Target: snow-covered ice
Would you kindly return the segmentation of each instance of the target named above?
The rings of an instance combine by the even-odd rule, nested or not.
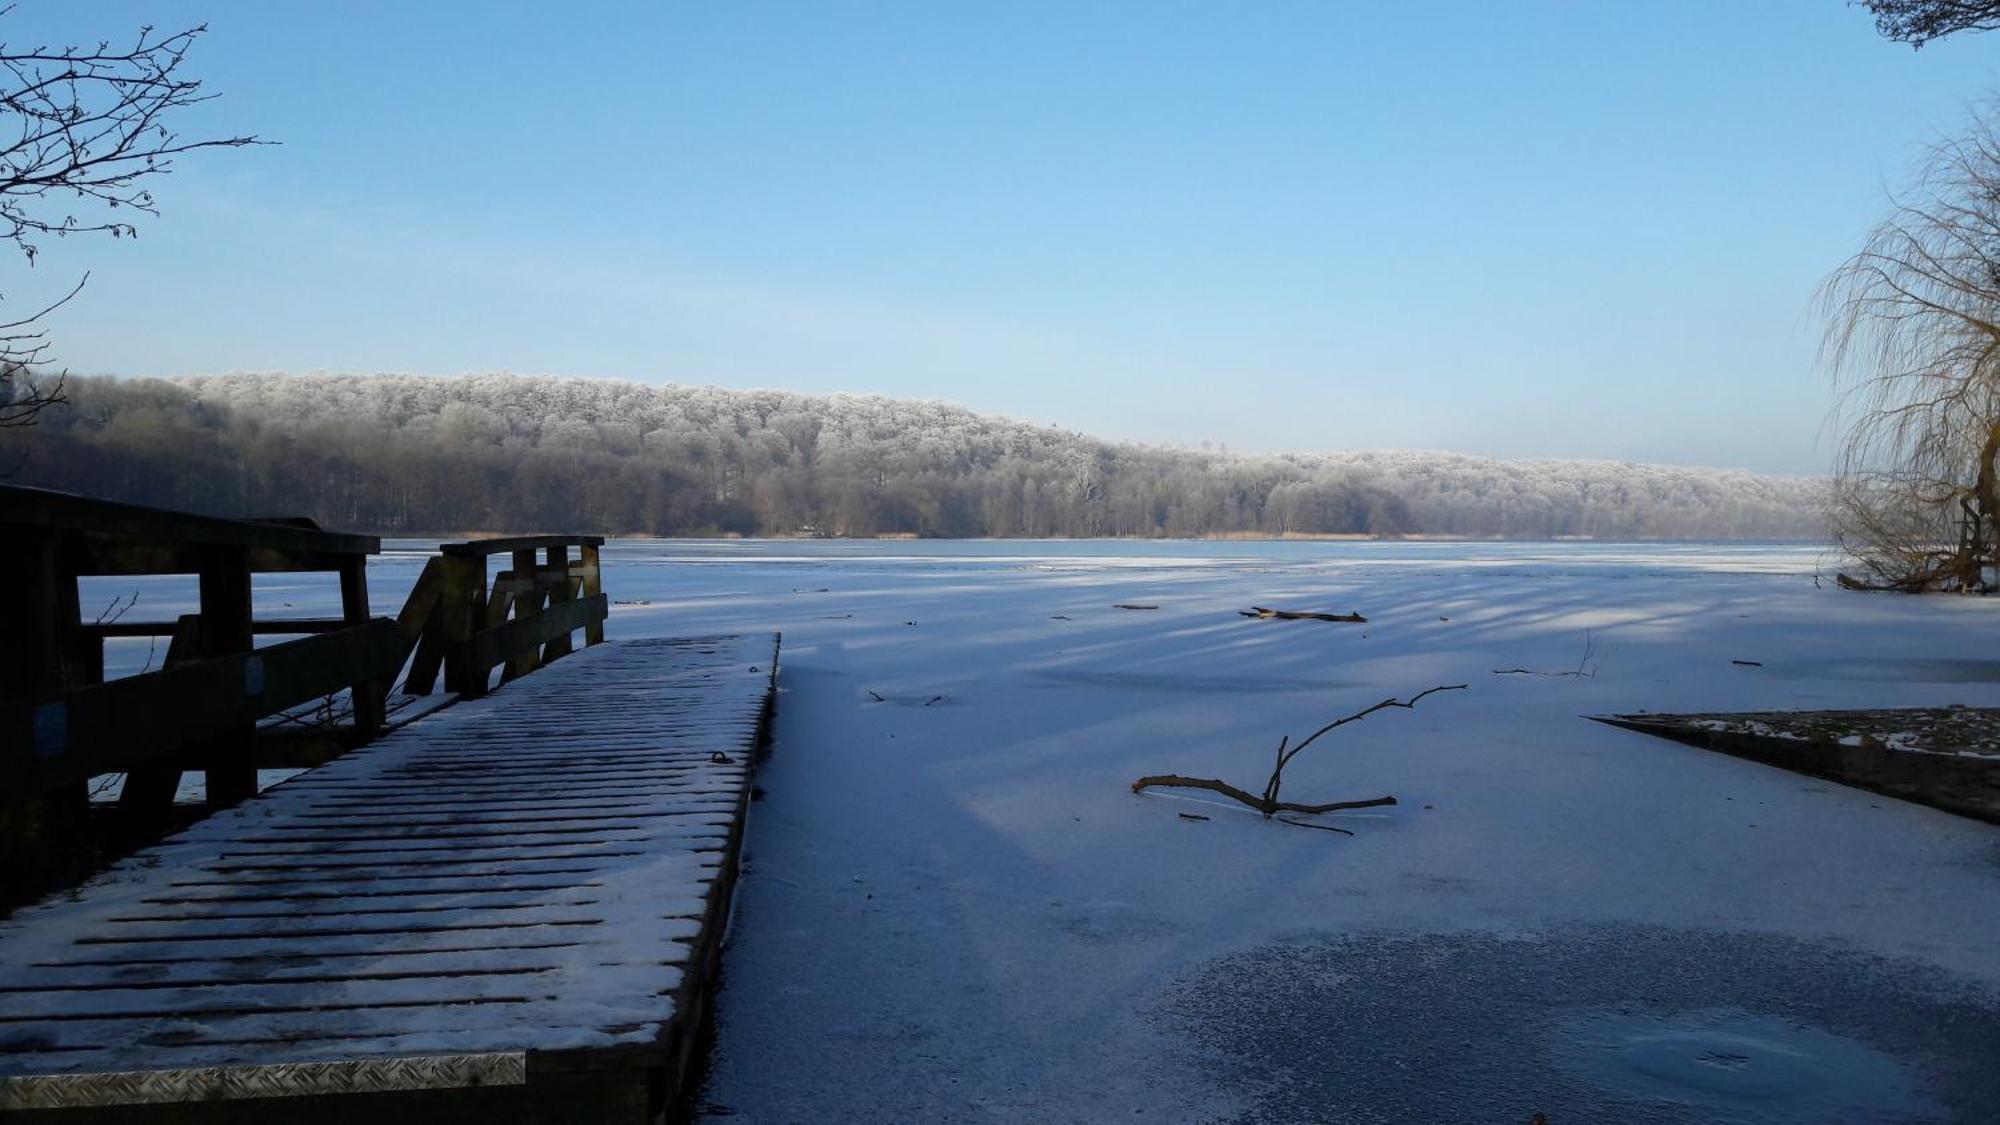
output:
[[[1812,548],[1571,545],[1071,544],[739,544],[690,555],[665,545],[619,552],[606,589],[653,605],[620,610],[613,631],[781,629],[786,636],[775,749],[762,775],[705,1105],[732,1120],[1528,1120],[1754,1120],[1827,1108],[1796,1093],[1749,1094],[1575,1061],[1606,1018],[1657,1022],[1659,1036],[1714,1025],[1720,1044],[1774,1022],[1801,1029],[1771,1059],[1837,1040],[1909,1072],[1863,1085],[1854,1112],[1962,1113],[1991,1096],[2000,1049],[2000,831],[1932,810],[1582,720],[1585,713],[2000,703],[2000,676],[1964,676],[1991,652],[2000,601],[1868,597],[1813,583],[1822,552]],[[1276,741],[1386,697],[1460,681],[1471,687],[1341,729],[1293,763],[1285,791],[1298,801],[1397,795],[1401,805],[1335,818],[1353,838],[1271,824],[1202,793],[1128,790],[1141,773],[1178,772],[1260,786]],[[1236,612],[1251,605],[1363,613],[1367,625],[1247,620]],[[1596,643],[1595,677],[1497,676],[1495,668],[1574,669],[1588,630]]]
[[[728,1120],[1520,1120],[1887,1120],[1970,1119],[2000,1096],[2000,830],[1934,810],[1580,719],[1585,714],[2000,704],[2000,600],[1871,596],[1835,590],[1821,549],[1791,546],[1403,543],[634,543],[607,547],[605,585],[614,605],[610,635],[784,632],[775,746],[760,774],[703,1108]],[[1288,770],[1285,795],[1301,801],[1396,795],[1400,805],[1332,818],[1353,837],[1270,824],[1207,793],[1129,790],[1138,775],[1174,771],[1260,788],[1275,744],[1370,703],[1450,682],[1471,686],[1339,730]],[[1365,614],[1367,624],[1245,619],[1250,605]],[[370,572],[389,612],[415,568],[405,555]],[[1783,1075],[1846,1072],[1832,1107]],[[1595,676],[1494,675],[1495,669],[1576,669],[1592,638]],[[1792,1060],[1769,1080],[1699,1078],[1778,1059]]]

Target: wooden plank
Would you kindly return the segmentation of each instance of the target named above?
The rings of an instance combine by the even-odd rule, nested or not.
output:
[[[486,695],[492,663],[475,667],[470,660],[471,650],[467,643],[476,633],[485,608],[486,561],[484,555],[464,558],[442,557],[438,560],[443,576],[440,600],[436,613],[440,626],[439,638],[444,660],[446,688],[467,700]]]
[[[10,1119],[155,1107],[170,1120],[243,1120],[254,1111],[290,1120],[482,1114],[490,1120],[579,1113],[577,1076],[600,1088],[639,1092],[590,1119],[643,1122],[683,1089],[720,950],[757,746],[773,688],[774,640],[768,637],[629,642],[596,646],[484,699],[460,704],[194,826],[83,887],[0,922],[0,1111]],[[546,736],[529,744],[554,748],[579,730],[580,700],[600,684],[626,701],[604,776],[671,776],[669,784],[635,788],[613,802],[563,795],[595,787],[556,752],[515,756],[509,742],[523,731]],[[494,1056],[523,1060],[514,1100],[488,1105],[447,1065],[431,1073],[413,1060]],[[394,1098],[375,1085],[394,1074],[409,1086]],[[386,803],[367,799],[376,789],[405,794]]]
[[[330,532],[288,524],[227,519],[101,500],[51,490],[0,484],[0,524],[83,531],[160,544],[194,544],[326,555],[380,553],[380,537]]]
[[[75,580],[64,575],[59,559],[62,537],[51,530],[19,528],[0,549],[0,580],[4,580],[10,598],[8,643],[0,648],[0,691],[15,699],[36,700],[50,698],[63,691],[63,634],[66,602],[74,599]],[[71,591],[66,598],[63,589],[66,579]]]
[[[171,636],[176,632],[178,622],[121,619],[113,622],[81,624],[79,632],[101,638]],[[250,632],[259,636],[284,635],[306,635],[336,631],[350,624],[341,618],[279,618],[253,621]]]
[[[487,672],[516,652],[535,645],[542,645],[559,636],[566,638],[570,632],[594,621],[602,621],[608,614],[608,599],[600,595],[593,599],[578,599],[552,605],[539,614],[513,620],[469,638],[464,657],[469,667]]]
[[[411,695],[428,695],[433,691],[444,660],[441,607],[445,581],[446,564],[440,558],[430,558],[426,564],[398,616],[397,625],[407,645],[413,647],[402,691]]]
[[[199,542],[181,543],[158,543],[81,530],[75,533],[78,542],[76,574],[90,576],[125,576],[199,572],[203,552],[211,545]],[[358,552],[291,551],[252,547],[245,550],[252,573],[336,572],[343,560],[355,556]]]
[[[549,605],[551,609],[576,601],[577,581],[569,572],[567,544],[555,544],[546,548],[546,569],[559,576],[557,581],[548,588]],[[542,663],[546,664],[569,654],[572,650],[570,630],[564,630],[558,634],[548,637],[542,647],[540,657]]]
[[[601,577],[600,544],[586,543],[580,547],[581,560],[577,570],[580,581],[580,596],[585,599],[594,598],[603,594]],[[605,639],[603,621],[596,621],[585,625],[585,642],[587,646],[601,644]]]
[[[252,590],[246,550],[232,547],[208,547],[199,576],[200,613],[198,624],[202,657],[208,658],[249,653],[255,647],[252,632]],[[249,716],[221,728],[204,739],[197,752],[205,762],[207,804],[224,808],[256,795],[256,773],[249,756],[256,716]]]
[[[392,674],[403,658],[402,639],[393,621],[379,619],[357,627],[100,684],[71,694],[65,701],[40,706],[14,705],[4,711],[8,745],[19,748],[6,771],[21,781],[10,787],[9,798],[130,768],[191,747],[202,740],[256,721],[259,717],[339,690],[362,676]]]
[[[513,566],[510,574],[517,588],[511,589],[507,600],[516,618],[524,618],[540,614],[548,594],[536,573],[536,553],[532,550],[517,550],[512,554]],[[502,682],[509,681],[531,673],[541,666],[540,652],[530,646],[515,651],[506,661]],[[507,614],[503,613],[496,617],[490,615],[487,624],[490,628],[505,622]],[[496,578],[496,593],[501,584]]]
[[[390,682],[402,662],[398,660],[396,669],[354,681],[350,687],[348,702],[351,713],[352,737],[361,741],[373,738],[381,731],[385,720],[385,704]],[[340,571],[343,620],[350,626],[362,625],[371,620],[366,577],[367,558],[358,555],[344,563]]]
[[[474,558],[525,550],[542,550],[555,546],[576,545],[598,547],[605,541],[603,536],[577,535],[542,535],[476,540],[442,544],[439,549],[445,556]]]
[[[55,575],[60,603],[62,660],[61,677],[64,690],[102,682],[104,678],[104,638],[83,632],[83,621],[77,572],[77,535],[67,535],[60,537]]]
[[[444,566],[438,559],[432,558],[427,561],[397,617],[397,625],[407,642],[414,644],[434,615],[443,591],[444,579]]]
[[[60,737],[63,715],[44,705],[75,684],[66,635],[78,620],[77,583],[64,565],[66,535],[50,528],[13,528],[0,547],[0,577],[11,597],[8,634],[0,648],[0,692],[11,698],[24,720],[16,735],[19,745],[28,746],[34,739]],[[14,782],[0,807],[0,904],[22,900],[81,872],[76,869],[83,854],[88,797],[80,777],[66,784],[26,788]]]
[[[183,769],[182,754],[174,752],[160,755],[153,761],[129,770],[119,794],[119,808],[126,813],[156,821],[171,809]],[[172,669],[197,661],[199,646],[199,615],[187,614],[180,618],[163,661],[163,669]]]

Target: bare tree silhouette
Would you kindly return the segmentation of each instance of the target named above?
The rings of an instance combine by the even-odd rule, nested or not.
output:
[[[2000,0],[1864,0],[1863,5],[1875,18],[1878,31],[1892,40],[1909,43],[1916,49],[1929,42],[1962,31],[1985,31],[2000,28]]]
[[[128,239],[138,233],[132,216],[158,214],[147,181],[172,171],[175,156],[200,149],[238,147],[261,143],[255,136],[190,139],[174,131],[168,122],[182,110],[212,98],[184,69],[189,50],[207,28],[203,25],[164,36],[142,26],[128,46],[26,46],[0,41],[0,238],[12,243],[32,267],[45,238],[93,233]],[[65,401],[63,376],[39,374],[49,344],[42,318],[77,295],[89,277],[86,273],[66,295],[30,314],[0,323],[0,428],[28,426],[48,407]],[[11,5],[0,9],[0,19],[12,13]]]

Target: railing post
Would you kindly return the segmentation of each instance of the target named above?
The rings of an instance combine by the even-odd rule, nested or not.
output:
[[[251,651],[254,646],[252,630],[252,589],[247,551],[240,548],[216,547],[205,551],[199,574],[201,654],[206,658]],[[221,809],[256,795],[256,770],[251,757],[254,724],[218,737],[203,751],[208,806]]]
[[[80,620],[76,579],[63,564],[62,533],[39,528],[10,526],[0,556],[0,581],[16,600],[15,630],[0,647],[0,691],[32,704],[58,700],[68,685],[66,632]],[[88,796],[83,784],[18,799],[12,793],[0,798],[0,900],[23,900],[72,872],[65,870],[81,859],[78,846],[84,838]],[[57,702],[49,720],[53,725],[67,714]]]
[[[538,576],[536,552],[532,549],[512,551],[512,585],[509,590],[514,619],[530,617],[539,614],[544,600],[544,593]],[[531,648],[510,655],[506,662],[503,682],[529,674],[540,667],[539,650]],[[506,614],[489,615],[489,626],[504,623]]]
[[[388,683],[380,679],[352,684],[350,694],[356,739],[360,742],[370,741],[381,731],[385,717],[385,705]],[[364,624],[370,620],[370,613],[366,574],[367,556],[344,557],[339,572],[341,589],[343,621],[350,626]]]
[[[491,668],[474,668],[472,639],[479,629],[484,608],[486,577],[486,558],[482,555],[469,556],[445,556],[443,595],[438,608],[445,651],[445,677],[447,689],[465,698],[476,698],[485,695]]]
[[[548,589],[548,600],[550,607],[573,600],[574,596],[568,562],[568,544],[558,544],[547,547],[547,572],[554,578]],[[570,633],[565,632],[551,639],[544,645],[541,654],[542,663],[547,663],[570,653],[572,649]]]
[[[600,547],[593,543],[585,543],[581,548],[581,595],[587,599],[603,593],[600,568]],[[601,644],[604,639],[604,629],[602,621],[589,623],[585,629],[585,646]]]

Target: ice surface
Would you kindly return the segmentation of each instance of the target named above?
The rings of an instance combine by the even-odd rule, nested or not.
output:
[[[1263,1089],[1234,1071],[1196,1065],[1209,1047],[1164,1012],[1218,959],[1311,935],[1548,934],[1588,925],[1667,927],[1697,935],[1767,934],[1849,953],[1855,966],[1914,962],[1988,999],[1960,1047],[2000,1064],[1990,990],[2000,979],[2000,831],[1967,819],[1582,720],[1581,714],[2000,703],[2000,684],[1928,671],[1990,654],[2000,600],[1868,597],[1814,582],[1822,551],[1792,546],[1421,544],[621,544],[608,556],[607,591],[653,604],[615,609],[611,631],[782,630],[787,640],[773,756],[764,768],[706,1104],[730,1120],[1186,1120],[1261,1114]],[[1294,762],[1285,792],[1304,801],[1397,795],[1400,805],[1335,818],[1353,838],[1267,823],[1205,793],[1128,790],[1141,773],[1177,772],[1260,786],[1276,741],[1386,697],[1460,681],[1472,687],[1340,730]],[[1563,1007],[1562,982],[1546,979],[1506,1006],[1508,972],[1467,1003],[1524,1015]],[[1251,604],[1365,614],[1367,625],[1239,618]],[[1575,669],[1589,629],[1597,648],[1595,677],[1495,676],[1494,668]],[[1671,975],[1645,990],[1658,1020],[1680,1018]],[[1907,1061],[1918,1115],[1933,1071]],[[1306,1098],[1271,1119],[1327,1120]],[[1354,1079],[1338,1051],[1321,1060],[1334,1085]],[[1767,1009],[1794,984],[1743,993]],[[1400,1075],[1409,1090],[1430,1078],[1414,1063]],[[950,706],[898,705],[942,695]]]
[[[1564,1059],[1597,1085],[1640,1102],[1671,1102],[1689,1106],[1713,1118],[1754,1117],[1775,1122],[1798,1120],[1803,1112],[1820,1121],[1862,1117],[1937,1116],[1938,1108],[1924,1105],[1905,1069],[1888,1057],[1848,1039],[1771,1018],[1726,1010],[1691,1013],[1671,1019],[1625,1014],[1595,1015],[1565,1029]]]
[[[2000,704],[2000,682],[1982,672],[2000,632],[2000,599],[1877,597],[1835,590],[1822,549],[1779,544],[614,542],[606,546],[605,587],[614,604],[609,635],[783,631],[786,644],[773,754],[760,773],[705,1105],[729,1120],[1326,1120],[1339,1089],[1367,1090],[1375,1105],[1459,1106],[1461,1120],[1503,1119],[1459,1100],[1526,1074],[1589,1086],[1559,1065],[1573,975],[1544,970],[1575,933],[1656,934],[1659,940],[1594,939],[1589,1011],[1630,1010],[1669,1030],[1721,1008],[1786,1019],[1892,1060],[1900,1079],[1876,1084],[1919,1120],[1959,1075],[1999,1072],[2000,830],[1920,806],[1579,719],[1585,714]],[[1271,824],[1203,792],[1129,792],[1138,775],[1174,771],[1260,787],[1277,740],[1390,696],[1459,681],[1471,687],[1341,729],[1293,763],[1285,794],[1304,801],[1397,795],[1400,805],[1334,818],[1353,838]],[[1301,987],[1294,951],[1367,938],[1411,974],[1473,941],[1491,958],[1472,976],[1439,975],[1402,1024],[1379,1005],[1352,1036],[1345,1011],[1269,1013]],[[1960,998],[1954,1035],[1919,1041],[1843,1013],[1893,1004],[1919,981]],[[1363,613],[1367,625],[1239,618],[1251,604]],[[415,555],[371,567],[371,588],[390,613],[417,571]],[[1597,643],[1595,677],[1495,676],[1494,668],[1575,669],[1588,631]],[[1271,1035],[1260,1064],[1201,1029]],[[1311,962],[1326,981],[1378,963],[1345,954]],[[1444,1066],[1464,1074],[1448,1103],[1420,1097]],[[1426,1017],[1448,999],[1466,1013],[1462,1036]],[[1731,1121],[1730,1111],[1683,1116],[1667,1102],[1655,1120]],[[1232,957],[1264,965],[1254,990]]]

